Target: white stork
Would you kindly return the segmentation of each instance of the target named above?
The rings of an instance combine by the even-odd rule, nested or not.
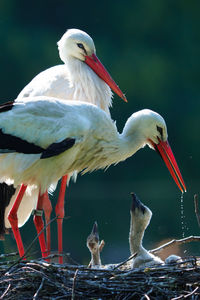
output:
[[[77,101],[65,101],[48,97],[35,97],[17,102],[5,104],[0,107],[0,181],[12,183],[16,186],[22,184],[16,200],[9,214],[8,218],[11,225],[17,242],[20,255],[24,255],[23,246],[18,229],[17,218],[17,211],[27,186],[37,186],[40,191],[37,205],[37,209],[43,209],[44,194],[51,184],[58,181],[64,174],[68,174],[76,170],[83,173],[110,166],[126,159],[131,156],[146,145],[157,150],[163,159],[176,183],[183,193],[186,189],[184,182],[173,154],[167,140],[167,128],[164,120],[159,114],[147,109],[142,110],[133,114],[127,121],[121,134],[118,132],[115,124],[107,114],[96,106],[91,104]],[[43,227],[41,216],[36,215],[34,219],[37,231],[40,232]],[[42,253],[44,258],[46,248],[44,234],[40,234],[39,239]]]
[[[47,96],[59,98],[67,100],[79,100],[95,104],[109,114],[109,107],[112,103],[112,94],[111,89],[123,99],[127,101],[125,96],[118,87],[97,57],[94,43],[91,37],[83,31],[76,29],[69,29],[62,37],[58,43],[58,48],[60,57],[64,64],[52,67],[38,74],[20,93],[16,101],[20,101],[20,99],[35,96]],[[58,227],[58,247],[59,253],[62,253],[62,225],[64,214],[64,199],[67,179],[68,181],[71,175],[62,177],[61,188],[56,207],[56,215],[60,217],[57,219]],[[34,207],[34,201],[31,197],[36,199],[38,191],[36,190],[32,193],[26,193],[22,201],[21,210],[19,208],[19,217],[21,226],[25,223]],[[48,193],[45,194],[44,209],[46,219],[46,223],[49,223],[52,209],[51,204],[48,197]],[[19,186],[9,205],[6,209],[5,218],[5,227],[11,227],[7,218],[8,213],[16,198]],[[49,252],[50,250],[50,226],[47,227],[47,246]],[[58,259],[62,264],[62,256]]]

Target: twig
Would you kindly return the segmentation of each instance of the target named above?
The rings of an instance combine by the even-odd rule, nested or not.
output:
[[[28,247],[23,256],[21,257],[14,263],[9,267],[6,273],[8,273],[10,270],[12,268],[20,262],[25,258],[27,257],[27,254],[30,250],[32,246],[38,238],[46,228],[47,226],[57,219],[57,216],[55,217],[47,223],[44,227],[40,232],[40,233],[36,235],[36,236]]]
[[[149,294],[151,294],[153,290],[153,286],[141,299],[141,300],[145,299],[145,298],[150,300]]]
[[[184,296],[182,295],[179,296],[171,299],[172,300],[176,300],[183,299]]]
[[[78,268],[75,272],[73,280],[72,293],[72,295],[71,300],[74,300],[75,298],[75,284],[77,276],[79,270]]]
[[[18,252],[13,252],[15,253],[1,254],[0,255],[0,259],[5,258],[12,256],[17,256],[18,254]]]
[[[149,252],[154,254],[159,252],[175,244],[178,245],[179,245],[190,242],[196,241],[200,242],[200,236],[191,236],[181,239],[178,240],[174,239],[156,248],[149,251]]]
[[[194,294],[195,294],[195,293],[199,288],[200,287],[196,287],[192,292],[184,296],[184,298],[187,298]]]
[[[38,297],[38,295],[43,286],[45,278],[43,277],[40,285],[38,289],[34,295],[33,298],[33,300],[36,300]]]
[[[123,265],[129,261],[137,256],[137,253],[134,253],[134,254],[129,257],[129,258],[124,261],[120,263],[116,266],[112,269],[115,270]]]
[[[6,295],[7,294],[9,289],[10,289],[11,284],[10,283],[4,292],[1,296],[0,299],[3,299]]]
[[[36,236],[30,244],[25,252],[23,257],[20,258],[21,261],[24,257],[26,257],[28,253],[32,247],[32,246],[42,233],[47,227],[49,225],[57,219],[57,216],[55,217],[48,222],[43,228],[40,232],[40,233],[36,235]]]
[[[194,293],[195,295],[195,293],[199,288],[200,287],[196,287],[192,292],[186,295],[181,295],[177,297],[170,299],[173,300],[185,299],[193,295]]]
[[[200,215],[198,201],[198,196],[196,193],[194,196],[194,200],[195,212],[197,220],[199,226],[200,228]]]

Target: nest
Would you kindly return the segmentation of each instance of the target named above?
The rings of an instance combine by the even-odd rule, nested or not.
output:
[[[120,300],[137,299],[200,299],[200,258],[194,257],[187,257],[182,262],[169,266],[158,266],[150,268],[140,269],[132,269],[128,268],[127,263],[117,265],[111,269],[90,269],[85,266],[79,265],[48,263],[42,260],[37,260],[9,262],[0,262],[0,299],[18,299],[22,300],[29,299],[102,299],[116,299]]]

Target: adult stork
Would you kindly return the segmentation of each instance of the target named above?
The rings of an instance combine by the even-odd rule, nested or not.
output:
[[[20,102],[4,104],[0,109],[0,181],[12,183],[16,186],[22,184],[17,197],[8,217],[10,223],[17,243],[20,255],[24,254],[23,246],[20,235],[17,222],[17,211],[27,186],[37,186],[40,192],[38,197],[37,210],[43,209],[44,194],[51,184],[58,181],[64,174],[68,174],[75,171],[85,173],[110,166],[126,159],[131,156],[146,145],[154,149],[160,154],[169,170],[176,183],[183,193],[186,189],[184,182],[173,154],[167,140],[167,129],[164,119],[157,113],[147,109],[142,110],[133,114],[127,121],[121,134],[118,133],[116,125],[107,114],[96,106],[91,104],[77,101],[66,101],[48,97],[37,97],[24,100]],[[37,231],[40,232],[43,227],[42,219],[40,215],[35,215],[34,220]],[[46,247],[43,232],[39,237],[40,244],[43,257],[46,257]]]
[[[111,88],[120,97],[126,101],[126,98],[104,67],[96,55],[95,45],[91,37],[83,31],[76,29],[69,29],[62,37],[58,43],[58,48],[60,57],[64,64],[52,67],[38,74],[20,93],[16,101],[19,101],[20,99],[34,96],[47,96],[59,98],[67,100],[79,100],[95,104],[109,114],[109,106],[111,106],[112,100],[112,95]],[[71,177],[66,175],[62,179],[61,184],[61,188],[56,207],[56,215],[59,216],[57,220],[58,228],[58,247],[59,253],[62,253],[62,225],[64,214],[64,199],[67,180]],[[22,226],[29,216],[33,208],[34,201],[28,198],[37,196],[37,191],[34,191],[34,195],[29,193],[25,195],[26,199],[23,200],[23,210],[20,214],[20,222]],[[48,196],[48,192],[44,197],[44,208],[47,225],[49,222],[52,209]],[[6,209],[5,219],[6,227],[9,227],[9,223],[6,217],[9,210],[17,195],[18,189],[10,202],[12,203]],[[47,237],[48,251],[50,251],[50,226],[47,227]],[[62,256],[58,259],[62,262]],[[3,194],[5,189],[3,186]]]

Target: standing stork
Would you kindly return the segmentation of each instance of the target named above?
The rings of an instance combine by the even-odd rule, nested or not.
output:
[[[8,217],[10,223],[19,249],[20,256],[24,255],[23,246],[18,227],[17,218],[17,212],[24,194],[27,186],[37,186],[40,190],[38,200],[37,209],[43,209],[44,195],[51,184],[58,181],[64,174],[68,174],[75,171],[84,173],[93,171],[98,169],[105,168],[124,160],[131,156],[146,145],[156,150],[162,157],[173,178],[181,191],[187,191],[174,156],[167,140],[167,128],[164,119],[157,113],[147,109],[142,110],[133,114],[127,121],[121,134],[118,133],[116,125],[107,114],[96,106],[91,104],[79,101],[65,101],[53,98],[45,97],[28,98],[24,101],[5,104],[0,107],[0,181],[12,183],[16,186],[22,184],[17,197]],[[42,231],[43,224],[41,215],[35,215],[34,221],[38,233]],[[43,257],[46,257],[46,247],[43,231],[39,238],[40,245]]]
[[[96,51],[94,43],[91,37],[83,31],[76,29],[69,29],[62,37],[58,43],[58,48],[60,57],[64,64],[52,67],[38,74],[20,93],[15,101],[20,101],[23,97],[25,102],[28,97],[39,96],[47,96],[54,97],[66,100],[78,100],[93,103],[109,114],[109,108],[112,103],[112,94],[111,89],[120,97],[126,101],[126,98],[109,74],[96,55]],[[62,253],[62,226],[64,215],[64,199],[67,180],[69,180],[70,176],[65,174],[62,179],[60,192],[55,210],[58,217],[57,219],[58,233],[58,247],[59,253]],[[21,214],[19,210],[20,222],[22,226],[29,216],[33,208],[34,201],[28,198],[33,197],[36,199],[37,191],[34,191],[34,194],[26,193],[21,210]],[[46,221],[46,225],[49,223],[52,209],[51,204],[48,197],[48,193],[45,193],[43,202]],[[11,203],[6,209],[5,219],[6,227],[10,227],[7,215],[16,198],[18,190],[11,199]],[[47,248],[50,252],[50,225],[47,228]],[[58,259],[62,264],[62,256]]]

